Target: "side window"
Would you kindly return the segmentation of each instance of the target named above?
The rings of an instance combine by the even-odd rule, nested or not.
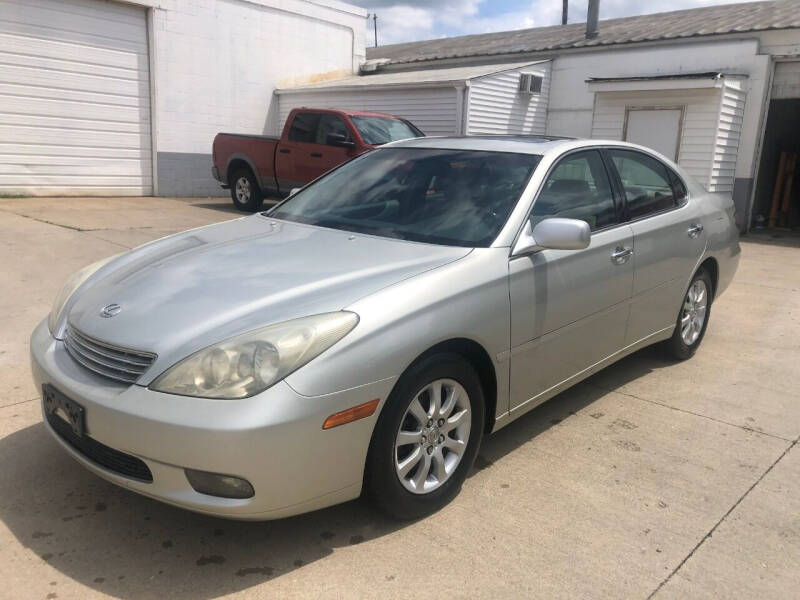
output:
[[[342,119],[336,115],[326,114],[322,114],[319,119],[319,123],[317,129],[314,143],[326,145],[328,135],[333,134],[343,135],[350,140],[350,135],[346,125]]]
[[[321,116],[317,113],[305,112],[296,113],[289,132],[289,141],[299,142],[314,143],[316,137],[318,125]]]
[[[675,207],[678,203],[674,193],[667,167],[657,160],[645,154],[636,151],[612,149],[608,151],[620,176],[626,197],[629,217],[635,219]]]
[[[592,230],[600,229],[617,223],[615,205],[610,183],[601,157],[598,151],[592,150],[571,154],[561,160],[551,172],[534,204],[531,219],[533,225],[548,217],[558,217],[579,219],[587,222]]]
[[[687,190],[684,183],[676,173],[670,169],[668,169],[669,174],[677,205],[687,196]]]

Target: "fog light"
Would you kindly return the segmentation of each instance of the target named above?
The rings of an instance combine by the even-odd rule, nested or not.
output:
[[[197,492],[213,496],[228,498],[243,499],[252,497],[254,494],[254,490],[251,484],[246,480],[233,476],[200,471],[189,469],[185,469],[186,476],[193,489]]]

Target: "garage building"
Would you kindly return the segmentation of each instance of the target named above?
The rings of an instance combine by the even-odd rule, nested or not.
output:
[[[365,10],[331,0],[110,0],[2,0],[0,8],[0,195],[219,195],[219,186],[210,176],[212,137],[221,130],[247,133],[272,131],[275,117],[270,108],[274,88],[315,78],[340,77],[354,73],[364,59]]]
[[[440,39],[370,48],[358,84],[352,76],[337,82],[278,89],[281,116],[300,105],[335,105],[395,112],[418,123],[429,134],[483,133],[486,129],[469,127],[470,107],[480,94],[474,84],[492,76],[456,77],[467,69],[500,69],[512,62],[547,61],[548,68],[536,111],[545,114],[546,135],[619,139],[643,143],[671,156],[711,191],[732,193],[737,206],[737,218],[743,231],[770,213],[782,153],[800,153],[800,21],[797,0],[776,0],[702,8],[584,23]],[[505,118],[498,107],[525,106],[531,99],[520,68],[505,73],[517,81],[495,89],[485,107],[494,111],[494,133],[537,134],[524,120]],[[464,120],[458,113],[459,103],[445,115],[439,95],[429,114],[419,107],[423,92],[429,94],[432,79],[454,81],[465,88]],[[800,228],[800,174],[800,157],[795,182],[789,193],[790,214],[778,215],[777,223]]]

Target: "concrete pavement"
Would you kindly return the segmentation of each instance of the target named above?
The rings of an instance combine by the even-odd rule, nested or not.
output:
[[[800,587],[800,255],[800,248],[744,241],[740,270],[729,291],[714,304],[707,336],[694,359],[677,364],[663,360],[657,349],[644,349],[562,394],[484,441],[475,469],[458,498],[439,513],[411,524],[390,521],[361,501],[277,522],[239,523],[192,514],[118,489],[84,470],[63,453],[42,427],[38,397],[28,370],[28,337],[68,275],[87,263],[172,232],[238,216],[227,199],[30,199],[0,199],[0,598],[253,598],[296,597],[386,598],[445,594],[455,598],[582,597],[631,598],[724,597],[793,598]]]

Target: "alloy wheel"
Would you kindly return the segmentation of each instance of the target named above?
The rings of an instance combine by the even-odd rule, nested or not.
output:
[[[397,433],[395,443],[395,468],[398,478],[407,490],[416,494],[425,494],[437,489],[449,479],[458,466],[468,444],[472,419],[470,399],[462,385],[452,379],[438,379],[427,385],[415,395],[405,413]]]
[[[708,289],[705,281],[698,279],[693,282],[688,291],[683,306],[679,325],[681,330],[681,337],[684,343],[688,346],[693,345],[698,339],[701,334],[707,313],[708,299]]]
[[[235,186],[235,190],[236,196],[238,201],[243,204],[247,204],[250,200],[251,194],[251,190],[250,183],[247,177],[242,176],[237,179]]]

